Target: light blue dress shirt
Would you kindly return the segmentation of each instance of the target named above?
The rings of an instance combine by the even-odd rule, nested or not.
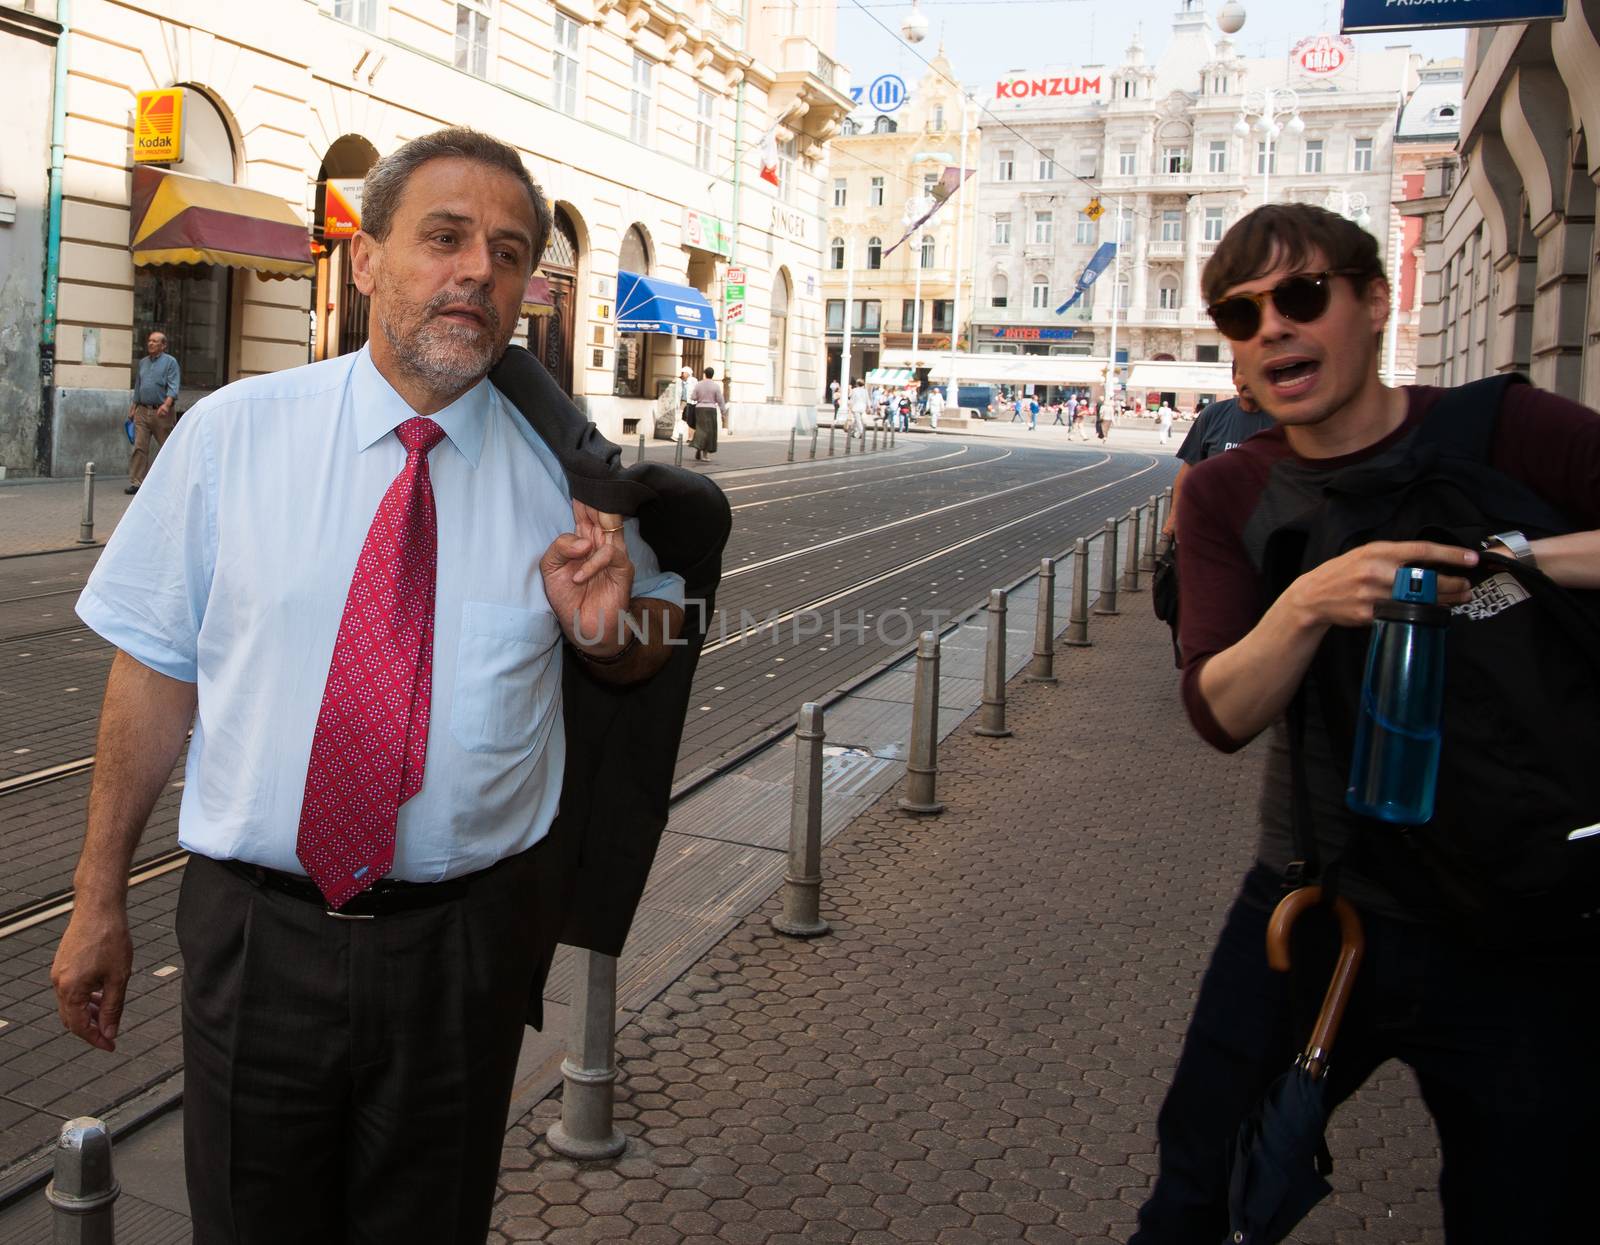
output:
[[[80,618],[107,641],[159,673],[197,684],[198,712],[188,754],[180,814],[180,843],[191,851],[302,874],[295,842],[313,736],[348,588],[377,505],[406,460],[394,429],[415,413],[383,378],[364,349],[355,355],[237,382],[205,398],[185,415],[105,549],[76,606]],[[545,835],[557,811],[566,749],[561,716],[561,630],[544,594],[538,561],[555,536],[574,529],[567,483],[556,458],[498,391],[485,380],[433,418],[447,434],[428,456],[439,520],[431,716],[422,789],[399,812],[394,878],[425,883],[470,873],[531,846]],[[683,604],[682,578],[663,572],[630,518],[623,533],[636,570],[633,593]]]

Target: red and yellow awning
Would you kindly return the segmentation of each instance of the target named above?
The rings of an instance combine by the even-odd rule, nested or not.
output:
[[[314,271],[307,227],[284,200],[268,193],[150,167],[134,167],[130,221],[130,247],[135,265],[212,264],[252,270],[271,277],[310,277]]]

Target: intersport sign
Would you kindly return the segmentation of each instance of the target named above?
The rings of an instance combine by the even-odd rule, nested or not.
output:
[[[1021,100],[1056,97],[1097,96],[1102,93],[1102,77],[1098,75],[1091,78],[1081,75],[1064,75],[1058,76],[1016,77],[997,81],[994,96],[998,99]]]

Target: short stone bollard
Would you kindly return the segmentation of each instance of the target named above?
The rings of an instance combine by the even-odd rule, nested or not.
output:
[[[1063,642],[1069,646],[1080,647],[1091,646],[1088,628],[1088,540],[1079,537],[1075,542],[1073,554],[1074,562],[1074,578],[1068,628]]]
[[[1053,671],[1054,647],[1054,625],[1055,565],[1054,558],[1042,558],[1038,578],[1038,595],[1033,653],[1032,660],[1025,676],[1027,681],[1052,684],[1058,681]]]
[[[87,461],[84,468],[83,507],[77,544],[94,544],[94,508],[95,464]]]
[[[937,634],[928,630],[920,635],[917,649],[912,714],[911,736],[907,766],[907,794],[897,802],[904,811],[927,815],[942,813],[944,806],[936,796],[940,646]]]
[[[1139,564],[1139,548],[1141,528],[1141,516],[1139,507],[1129,509],[1127,518],[1129,533],[1121,585],[1123,592],[1136,593],[1142,591]]]
[[[675,439],[674,466],[682,467],[684,448],[684,438],[679,437]]]
[[[573,1006],[573,1029],[569,1036],[568,1053],[562,1064],[563,1090],[561,1118],[547,1131],[547,1140],[554,1152],[577,1160],[594,1160],[613,1157],[625,1149],[625,1138],[615,1129],[613,1120],[614,1088],[617,1075],[615,1061],[616,957],[589,950],[579,950]]]
[[[851,428],[847,426],[844,448],[844,456],[850,456],[852,449],[852,442],[854,439]]]
[[[54,1245],[114,1245],[114,1204],[121,1192],[113,1172],[111,1139],[106,1124],[92,1117],[79,1117],[62,1124],[56,1147],[53,1178],[44,1190],[47,1201],[53,1209]]]
[[[636,462],[642,462],[645,456],[646,440],[645,434],[642,430],[638,435],[638,440]]]
[[[818,440],[820,431],[820,427],[814,427],[811,439],[809,458],[815,460],[818,455]]]
[[[1104,525],[1101,569],[1098,600],[1094,608],[1095,615],[1112,616],[1119,614],[1117,602],[1117,585],[1118,519],[1108,518]]]
[[[830,424],[829,428],[828,451],[828,456],[835,456],[835,443],[836,424]]]
[[[1159,517],[1160,495],[1151,495],[1147,505],[1148,515],[1143,534],[1143,543],[1139,569],[1146,573],[1151,573],[1155,570],[1156,541],[1160,526]]]
[[[784,883],[782,913],[770,919],[773,930],[792,937],[811,938],[830,932],[829,923],[820,918],[820,874],[823,745],[825,737],[823,709],[817,703],[802,704],[795,734],[795,763],[788,862]]]
[[[1005,591],[997,588],[990,591],[988,605],[988,619],[984,685],[979,724],[973,731],[981,737],[1004,738],[1014,734],[1006,725],[1006,629],[1007,599]]]
[[[872,427],[871,432],[871,450],[876,451],[878,447],[879,427],[879,423],[875,422]]]
[[[787,461],[791,463],[795,461],[796,429],[791,426],[787,456]]]

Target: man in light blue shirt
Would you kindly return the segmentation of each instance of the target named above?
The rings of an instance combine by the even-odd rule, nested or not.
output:
[[[562,645],[573,646],[598,680],[628,684],[659,670],[682,626],[682,579],[662,572],[634,522],[573,502],[557,458],[484,377],[508,344],[523,289],[550,229],[550,210],[512,149],[468,130],[414,139],[371,171],[353,257],[357,285],[371,297],[372,341],[357,354],[227,386],[190,411],[107,547],[78,604],[79,616],[119,649],[108,684],[75,909],[53,969],[64,1024],[93,1046],[113,1050],[132,956],[126,913],[126,869],[191,723],[179,839],[190,852],[176,926],[185,961],[186,1154],[197,1241],[478,1240],[485,1236],[529,984],[541,970],[531,880],[560,799],[563,768]],[[437,556],[422,788],[398,807],[388,875],[344,905],[324,903],[296,848],[320,708],[339,692],[329,674],[375,514],[408,460],[394,430],[425,415],[444,434],[424,456],[437,513]]]
[[[129,484],[124,491],[129,494],[137,493],[147,472],[152,439],[164,447],[172,433],[177,419],[175,405],[180,390],[181,376],[178,362],[168,351],[168,342],[164,332],[156,330],[148,333],[145,357],[138,361],[129,416],[135,427],[134,442],[130,453]]]

